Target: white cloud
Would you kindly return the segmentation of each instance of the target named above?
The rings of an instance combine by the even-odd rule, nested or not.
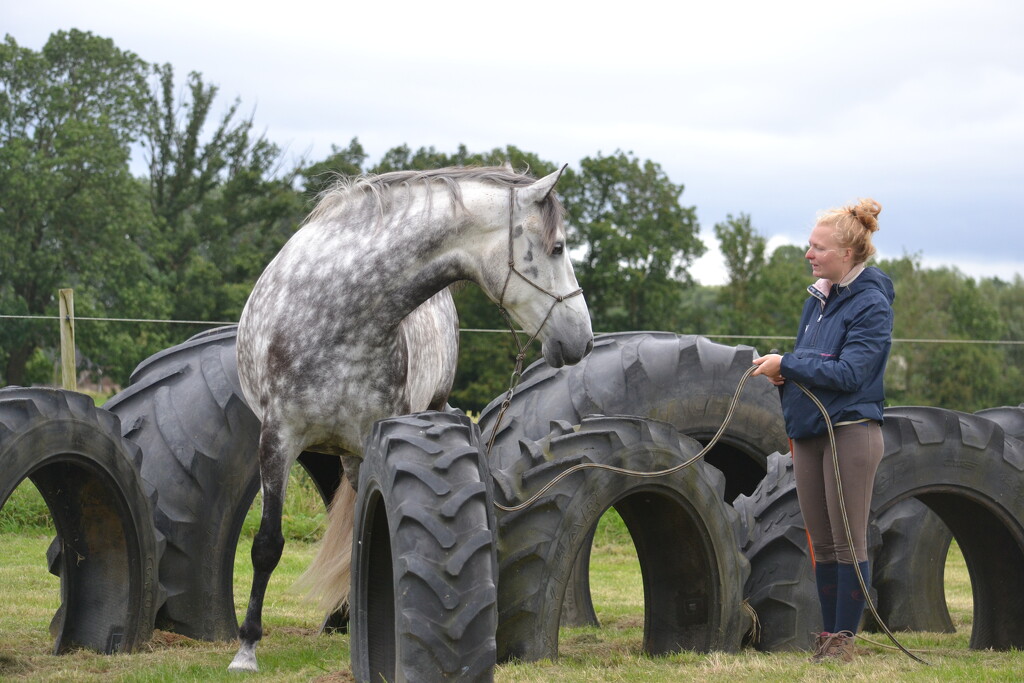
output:
[[[171,62],[180,77],[194,69],[219,86],[224,105],[237,96],[272,140],[316,161],[357,135],[373,160],[392,146],[487,149],[512,143],[549,160],[575,163],[581,158],[623,149],[660,163],[673,181],[685,185],[683,205],[695,205],[705,230],[729,214],[747,213],[760,231],[802,242],[817,211],[862,196],[875,196],[885,206],[878,247],[890,253],[919,252],[942,263],[989,263],[988,245],[1001,244],[1001,259],[1024,274],[1024,250],[1020,245],[1024,197],[1024,5],[997,0],[867,0],[857,3],[786,2],[672,3],[638,0],[609,10],[593,3],[524,1],[509,6],[476,2],[294,3],[181,1],[147,6],[144,14],[129,0],[74,3],[67,0],[39,0],[4,4],[0,23],[20,44],[38,49],[52,31],[74,27],[95,32],[155,63]],[[706,255],[694,271],[722,272]]]

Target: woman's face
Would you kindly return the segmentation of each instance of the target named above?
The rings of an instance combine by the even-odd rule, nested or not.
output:
[[[817,224],[812,231],[809,240],[809,247],[804,255],[811,265],[813,276],[827,279],[833,282],[839,282],[852,268],[852,250],[848,248],[840,248],[832,232],[832,227],[821,224]]]

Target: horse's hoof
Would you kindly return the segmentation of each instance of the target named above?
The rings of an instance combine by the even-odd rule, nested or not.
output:
[[[253,672],[258,672],[258,667],[255,652],[255,647],[243,644],[239,649],[228,668],[228,672],[238,672],[242,673]]]
[[[258,667],[255,661],[251,662],[243,662],[241,663],[235,660],[228,666],[228,671],[234,673],[254,673],[258,672]]]

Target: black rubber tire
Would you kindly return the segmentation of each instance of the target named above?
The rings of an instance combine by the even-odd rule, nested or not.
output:
[[[238,379],[235,345],[235,326],[207,331],[144,360],[133,373],[128,387],[108,401],[105,407],[120,417],[124,436],[138,444],[143,452],[142,474],[160,490],[155,512],[155,525],[167,538],[167,547],[159,571],[169,596],[157,616],[157,626],[197,639],[220,641],[236,639],[238,631],[233,592],[234,559],[242,524],[259,488],[258,444],[260,423],[245,402]],[[340,479],[340,463],[336,457],[305,453],[298,459],[313,479],[325,502],[331,499]]]
[[[57,655],[82,647],[108,654],[133,651],[151,638],[156,611],[163,599],[157,571],[164,541],[153,525],[152,508],[155,491],[139,475],[141,455],[137,446],[122,438],[117,417],[97,407],[89,396],[73,392],[35,388],[9,388],[0,390],[0,508],[22,481],[29,478],[39,491],[52,516],[60,544],[60,552],[48,553],[49,564],[61,577],[61,606],[51,625]]]
[[[429,412],[378,421],[367,441],[359,479],[353,542],[352,622],[351,651],[352,670],[358,681],[391,681],[492,680],[495,663],[496,596],[497,562],[494,541],[495,522],[491,479],[480,446],[478,430],[467,417],[449,413]]]
[[[646,479],[592,468],[571,474],[532,505],[517,512],[498,511],[499,595],[498,660],[556,658],[558,653],[558,631],[566,586],[576,558],[606,510],[613,506],[622,517],[632,537],[643,574],[645,601],[644,652],[656,654],[685,650],[738,650],[745,630],[741,591],[750,567],[738,550],[738,517],[723,499],[724,479],[720,472],[698,460],[693,466],[666,476]],[[677,465],[699,451],[701,446],[666,423],[632,417],[595,417],[582,420],[577,430],[567,425],[538,442],[524,442],[519,465],[509,464],[495,491],[501,503],[509,508],[526,500],[557,475],[578,463],[590,462],[648,472],[660,471]]]
[[[919,631],[943,633],[952,633],[956,630],[946,604],[944,583],[946,558],[953,535],[940,518],[925,505],[914,498],[894,505],[878,517],[875,522],[881,535],[881,546],[872,561],[872,585],[877,595],[876,609],[890,631]],[[864,630],[883,632],[870,613],[865,612]]]
[[[872,516],[879,519],[903,501],[914,498],[928,506],[952,532],[964,555],[971,578],[974,600],[974,619],[970,647],[978,649],[1024,648],[1024,597],[1014,587],[1024,585],[1024,495],[1020,494],[1024,468],[1024,443],[1006,434],[998,424],[983,417],[935,408],[901,408],[899,416],[888,412],[883,430],[885,449],[873,489]],[[804,649],[809,645],[808,624],[820,623],[801,520],[794,520],[795,495],[764,495],[781,476],[773,476],[774,462],[770,460],[769,474],[753,497],[737,499],[736,506],[746,517],[751,531],[747,549],[752,567],[747,596],[762,622],[764,649]],[[780,501],[773,506],[762,504],[770,499]]]
[[[631,415],[668,422],[682,433],[706,445],[720,427],[741,376],[758,356],[754,347],[721,345],[701,336],[656,332],[623,332],[596,336],[593,352],[576,365],[554,369],[539,360],[526,369],[503,418],[491,454],[491,468],[503,469],[506,458],[515,463],[518,457],[518,441],[543,439],[551,430],[551,423],[562,421],[577,425],[587,415]],[[705,460],[726,474],[725,500],[730,501],[739,493],[750,493],[762,479],[768,454],[789,449],[777,389],[759,377],[747,382],[730,426]],[[483,409],[479,422],[484,440],[489,440],[504,399],[503,395]]]
[[[585,415],[633,415],[672,423],[678,431],[706,445],[721,426],[742,374],[750,367],[758,352],[750,346],[731,346],[714,343],[704,337],[663,332],[623,332],[596,336],[594,350],[577,365],[554,369],[539,360],[527,369],[502,420],[492,452],[492,468],[501,469],[506,458],[514,462],[519,452],[518,441],[544,438],[558,420],[577,425]],[[777,391],[769,382],[756,378],[747,382],[727,430],[705,460],[725,473],[724,499],[731,502],[738,494],[752,492],[764,474],[767,455],[789,449]],[[589,590],[590,543],[585,543],[576,561],[562,613],[562,626],[599,625]],[[485,408],[479,420],[483,437],[489,439],[501,410],[503,395]]]
[[[917,501],[907,501],[894,507],[879,517],[878,523],[883,539],[882,551],[874,562],[880,614],[890,629],[896,631],[954,632],[955,628],[949,614],[944,592],[944,567],[952,534],[937,515]],[[978,411],[974,414],[1001,424],[1006,434],[1018,438],[1024,437],[1024,409],[1007,406]],[[913,407],[898,407],[885,410],[888,416],[913,415],[920,409]],[[873,619],[866,619],[867,629],[878,629]]]
[[[821,631],[822,621],[818,603],[812,563],[809,555],[806,528],[799,508],[790,453],[775,453],[768,458],[766,475],[753,494],[738,496],[733,503],[747,535],[741,546],[752,567],[744,591],[744,596],[757,615],[759,625],[752,643],[757,649],[768,651],[809,649],[813,638],[812,633]]]
[[[1024,479],[1024,442],[1007,436],[1001,426],[982,417],[936,408],[906,408],[899,417],[887,415],[884,429],[886,450],[876,478],[872,511],[879,515],[911,494],[935,512],[954,535],[965,559],[971,579],[974,602],[974,616],[970,647],[976,649],[1024,649],[1024,595],[1012,587],[1024,586],[1024,496],[1021,492]]]
[[[877,609],[887,627],[893,631],[919,631],[949,633],[956,632],[945,600],[944,573],[946,559],[953,536],[941,519],[924,504],[912,498],[895,505],[877,518],[876,522],[882,537],[882,545],[873,561],[873,585],[877,592]],[[911,416],[916,408],[895,407],[886,409],[885,416],[899,416],[909,409]],[[871,614],[866,614],[864,624],[865,630],[882,631]]]
[[[878,518],[877,523],[882,535],[881,551],[874,561],[875,578],[873,582],[878,592],[878,610],[887,626],[894,631],[918,631],[951,633],[955,631],[945,598],[944,583],[945,561],[953,536],[941,519],[923,504],[915,500],[909,500],[892,507]],[[974,414],[993,421],[1001,426],[1006,434],[1019,439],[1024,435],[1024,411],[1019,407],[1005,406],[978,411]],[[913,416],[918,409],[913,407],[887,408],[886,416],[906,415]],[[870,630],[882,630],[868,614],[864,626]]]
[[[1024,404],[1017,406],[1007,406],[984,409],[976,412],[975,414],[995,422],[1001,426],[1006,434],[1018,439],[1024,439]]]

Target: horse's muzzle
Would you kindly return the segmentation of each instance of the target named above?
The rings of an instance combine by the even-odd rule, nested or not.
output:
[[[576,365],[593,350],[593,337],[589,336],[583,344],[571,344],[562,340],[548,339],[542,345],[542,353],[546,363],[551,367],[559,368],[565,365]]]

